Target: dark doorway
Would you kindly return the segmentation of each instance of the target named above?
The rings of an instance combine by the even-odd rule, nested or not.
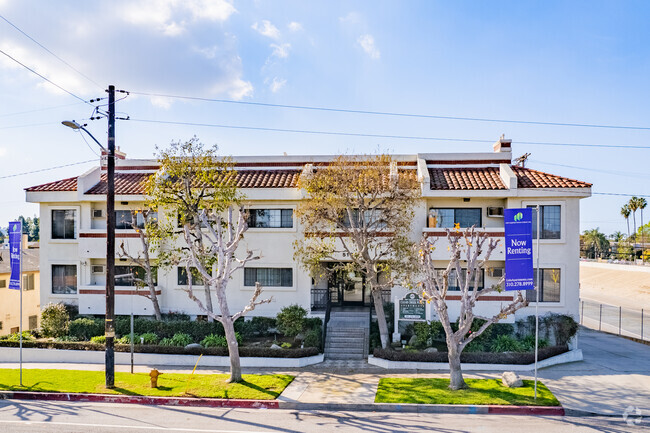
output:
[[[330,291],[333,304],[343,306],[364,306],[369,304],[369,289],[366,288],[366,283],[365,276],[360,272],[346,272],[341,270],[333,273],[328,280],[328,287]]]

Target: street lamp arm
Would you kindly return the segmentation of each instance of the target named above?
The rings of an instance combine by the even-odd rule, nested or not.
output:
[[[107,152],[107,149],[91,134],[86,128],[82,126],[80,129],[87,133],[97,144],[102,150],[102,151]]]
[[[75,130],[81,130],[85,132],[90,136],[104,152],[108,153],[107,149],[84,127],[86,125],[82,125],[73,120],[74,121],[63,121],[61,122],[63,125]]]

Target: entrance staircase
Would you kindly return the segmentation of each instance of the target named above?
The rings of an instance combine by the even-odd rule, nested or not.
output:
[[[327,326],[327,332],[325,346],[325,358],[333,360],[358,360],[368,358],[369,334],[369,308],[333,308],[331,312],[330,319]]]

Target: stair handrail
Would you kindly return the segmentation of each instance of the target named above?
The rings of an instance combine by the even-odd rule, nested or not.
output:
[[[330,319],[331,313],[331,292],[328,287],[326,299],[326,307],[325,318],[323,326],[322,339],[322,349],[323,353],[325,353],[325,349],[327,332],[328,323]]]

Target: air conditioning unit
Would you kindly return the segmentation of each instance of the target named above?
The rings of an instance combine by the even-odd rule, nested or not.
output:
[[[95,274],[103,274],[104,272],[104,266],[102,265],[92,265],[92,273]]]
[[[92,212],[92,217],[95,218],[102,218],[104,217],[104,213],[103,209],[94,209]]]
[[[504,208],[502,207],[488,207],[487,210],[487,216],[490,217],[501,217],[501,219],[504,215]]]
[[[504,275],[504,268],[490,268],[487,270],[488,276],[495,278],[502,278]]]

